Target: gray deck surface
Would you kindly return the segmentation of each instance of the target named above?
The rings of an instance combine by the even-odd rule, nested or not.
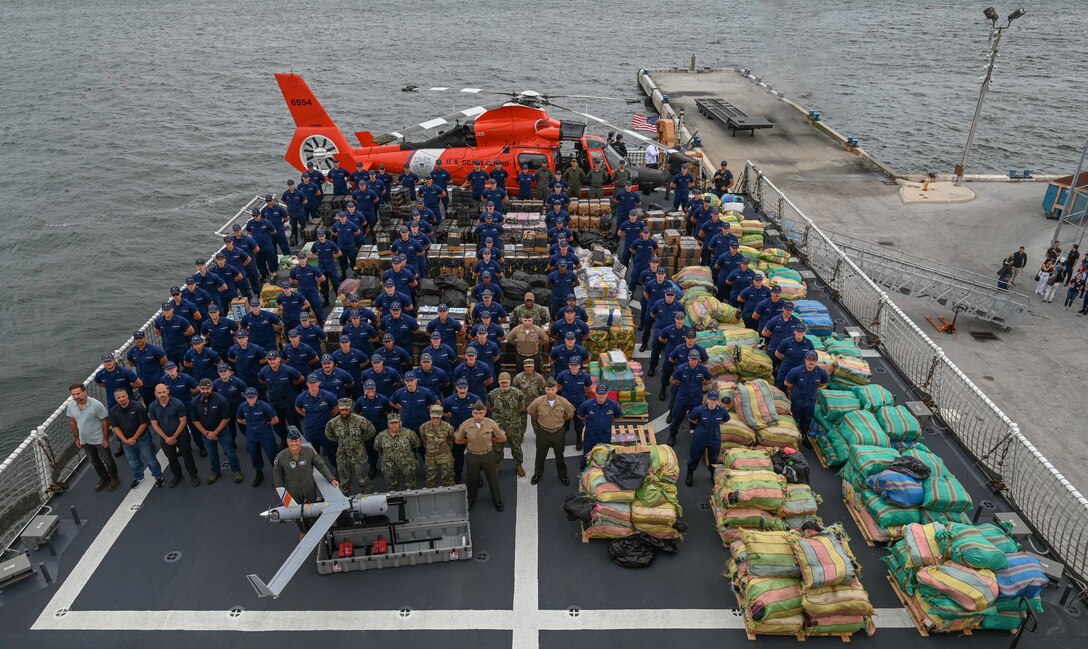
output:
[[[728,557],[717,536],[707,503],[711,484],[708,472],[699,472],[694,488],[680,487],[680,497],[690,529],[677,556],[661,556],[649,570],[624,570],[609,562],[605,540],[582,544],[576,524],[566,521],[560,504],[574,488],[558,484],[551,461],[537,490],[538,559],[537,612],[553,614],[527,640],[506,629],[414,630],[409,616],[403,630],[350,631],[351,625],[330,624],[306,632],[244,633],[233,631],[131,630],[161,624],[170,628],[171,611],[201,611],[199,627],[223,625],[231,607],[242,606],[247,612],[280,611],[307,629],[306,611],[374,611],[377,616],[409,606],[414,611],[492,611],[498,619],[514,608],[514,572],[534,569],[528,565],[515,566],[517,490],[510,460],[501,477],[506,512],[497,513],[483,492],[471,515],[474,551],[488,553],[488,559],[328,576],[303,567],[279,600],[258,599],[243,576],[251,571],[268,578],[294,545],[295,526],[266,523],[256,515],[273,501],[270,485],[254,490],[246,483],[153,490],[76,597],[72,611],[96,611],[94,630],[29,630],[57,590],[57,584],[11,600],[0,599],[7,646],[32,647],[294,647],[313,641],[404,647],[583,647],[716,646],[724,642],[747,643],[738,628],[684,628],[683,611],[675,628],[594,630],[566,612],[574,606],[582,612],[640,609],[720,610],[721,619],[735,622],[736,601],[720,571]],[[864,545],[839,496],[839,479],[807,453],[812,467],[811,486],[825,498],[819,512],[826,522],[843,521],[855,539],[851,545],[864,567],[863,581],[877,609],[897,609],[900,605],[884,578],[883,549]],[[124,498],[126,489],[95,494],[85,468],[70,490],[51,503],[55,511],[64,512],[75,503],[86,522],[63,557],[61,580],[65,579]],[[1088,634],[1088,620],[1068,614],[1055,603],[1061,590],[1049,587],[1039,633],[1024,638],[1022,647],[1082,647]],[[940,454],[977,501],[993,499],[1000,511],[1009,507],[991,494],[966,455],[942,429],[927,428],[925,443]],[[1009,635],[983,631],[972,638],[940,636],[925,641],[911,628],[880,628],[874,638],[855,636],[854,645],[972,646],[1009,641]],[[903,401],[906,387],[897,373],[882,358],[869,358],[876,379]],[[809,296],[829,304],[840,329],[853,322],[813,283]],[[759,646],[788,646],[796,642],[791,638],[760,637]],[[664,404],[651,396],[651,421],[664,414]],[[689,438],[682,433],[675,450],[686,459]],[[183,553],[178,563],[166,563],[162,557],[172,549]],[[647,380],[651,395],[657,395],[660,377]],[[810,642],[840,642],[813,638]]]

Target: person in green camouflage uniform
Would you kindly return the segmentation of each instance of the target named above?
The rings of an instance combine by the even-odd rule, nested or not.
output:
[[[522,317],[529,315],[532,319],[532,323],[547,330],[551,323],[550,314],[548,308],[540,305],[536,305],[534,292],[529,291],[524,296],[524,303],[514,308],[510,315],[510,321],[514,323],[520,323]]]
[[[387,483],[388,491],[399,491],[416,488],[416,475],[417,465],[416,452],[421,445],[419,437],[414,430],[401,428],[401,419],[399,413],[390,413],[387,418],[388,428],[377,435],[374,445],[376,450],[381,454],[381,470]]]
[[[578,201],[581,197],[581,190],[583,182],[585,178],[585,173],[578,164],[577,160],[572,158],[569,162],[569,166],[562,172],[562,180],[566,182],[568,187],[568,193],[572,201]]]
[[[338,444],[336,456],[338,472],[341,478],[340,487],[344,495],[372,493],[372,489],[370,484],[368,458],[365,442],[372,440],[378,434],[372,423],[365,418],[352,412],[353,402],[349,397],[338,400],[340,414],[330,419],[326,425],[325,436],[332,442]],[[352,490],[357,483],[358,489]]]
[[[534,172],[534,180],[536,184],[535,196],[537,200],[543,200],[550,191],[551,183],[555,180],[555,176],[552,170],[547,165],[543,165]]]
[[[519,389],[511,387],[511,378],[508,372],[501,372],[498,378],[499,388],[490,392],[487,396],[487,406],[491,417],[506,434],[506,446],[510,448],[514,460],[516,464],[516,470],[519,477],[524,477],[522,442],[526,430],[525,397]],[[495,451],[500,463],[503,456],[502,445],[496,445]]]
[[[455,444],[453,427],[442,419],[444,414],[443,406],[433,405],[429,407],[430,420],[420,426],[418,431],[425,449],[425,464],[426,484],[427,488],[434,488],[438,486],[438,474],[440,468],[442,475],[442,486],[453,486],[454,482],[452,445]]]
[[[523,365],[524,371],[519,373],[513,378],[512,387],[519,389],[522,393],[526,404],[530,403],[538,397],[543,395],[546,381],[545,377],[536,371],[536,364],[534,360],[530,358],[525,360]]]
[[[603,186],[608,180],[608,173],[603,167],[603,161],[594,161],[598,166],[591,170],[585,175],[585,179],[589,186],[588,193],[588,198],[593,199],[599,199],[604,197]]]

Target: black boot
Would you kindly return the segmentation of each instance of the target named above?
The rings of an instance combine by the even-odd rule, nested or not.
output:
[[[668,438],[666,442],[666,444],[672,447],[674,447],[676,442],[677,437],[676,433],[670,433]]]
[[[647,344],[643,343],[640,347],[639,350],[640,352],[644,352],[648,350]]]
[[[685,484],[688,488],[693,486],[693,472],[689,470],[686,474],[685,480]]]
[[[658,396],[660,401],[665,401],[667,397],[665,392],[664,390],[660,392]]]
[[[655,376],[656,372],[656,368],[650,368],[647,373],[647,377],[651,377]]]
[[[810,436],[806,434],[801,434],[801,443],[804,447],[808,449],[812,449],[813,447]]]
[[[673,420],[673,415],[671,409],[667,414],[666,418],[666,422],[667,424],[671,424]]]

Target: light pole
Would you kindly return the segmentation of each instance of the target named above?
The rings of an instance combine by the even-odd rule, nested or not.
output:
[[[1009,27],[1013,21],[1023,16],[1026,12],[1024,8],[1019,8],[1007,16],[1007,22],[1003,25],[998,25],[999,17],[994,7],[988,7],[984,12],[984,16],[991,21],[991,46],[988,57],[988,64],[983,78],[975,111],[962,157],[960,162],[955,168],[955,176],[954,185],[959,186],[962,182],[966,165],[973,142],[985,97],[990,85],[994,68],[998,54],[999,46],[1003,31]]]

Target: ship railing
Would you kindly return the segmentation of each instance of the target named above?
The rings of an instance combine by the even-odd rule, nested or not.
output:
[[[84,457],[75,444],[66,413],[72,397],[68,396],[42,424],[31,430],[28,436],[0,465],[0,547],[7,548],[18,536],[27,523],[38,513],[54,494],[64,490],[68,481]],[[247,222],[252,207],[263,205],[263,199],[256,195],[215,233],[221,237],[229,233],[233,224]],[[94,382],[94,376],[103,365],[99,365],[82,382],[89,395],[106,404],[105,390]],[[146,334],[147,342],[161,346],[161,339],[153,324],[161,314],[161,309],[155,312],[141,328]],[[135,341],[130,337],[113,352],[119,363],[127,366],[126,356]],[[222,249],[222,241],[212,254]]]
[[[1018,426],[939,348],[837,244],[793,203],[760,169],[748,161],[737,185],[791,244],[793,249],[828,287],[828,293],[851,312],[874,345],[913,384],[915,392],[940,419],[986,473],[992,488],[1006,498],[1072,575],[1083,583],[1088,577],[1088,501],[1020,431]]]

